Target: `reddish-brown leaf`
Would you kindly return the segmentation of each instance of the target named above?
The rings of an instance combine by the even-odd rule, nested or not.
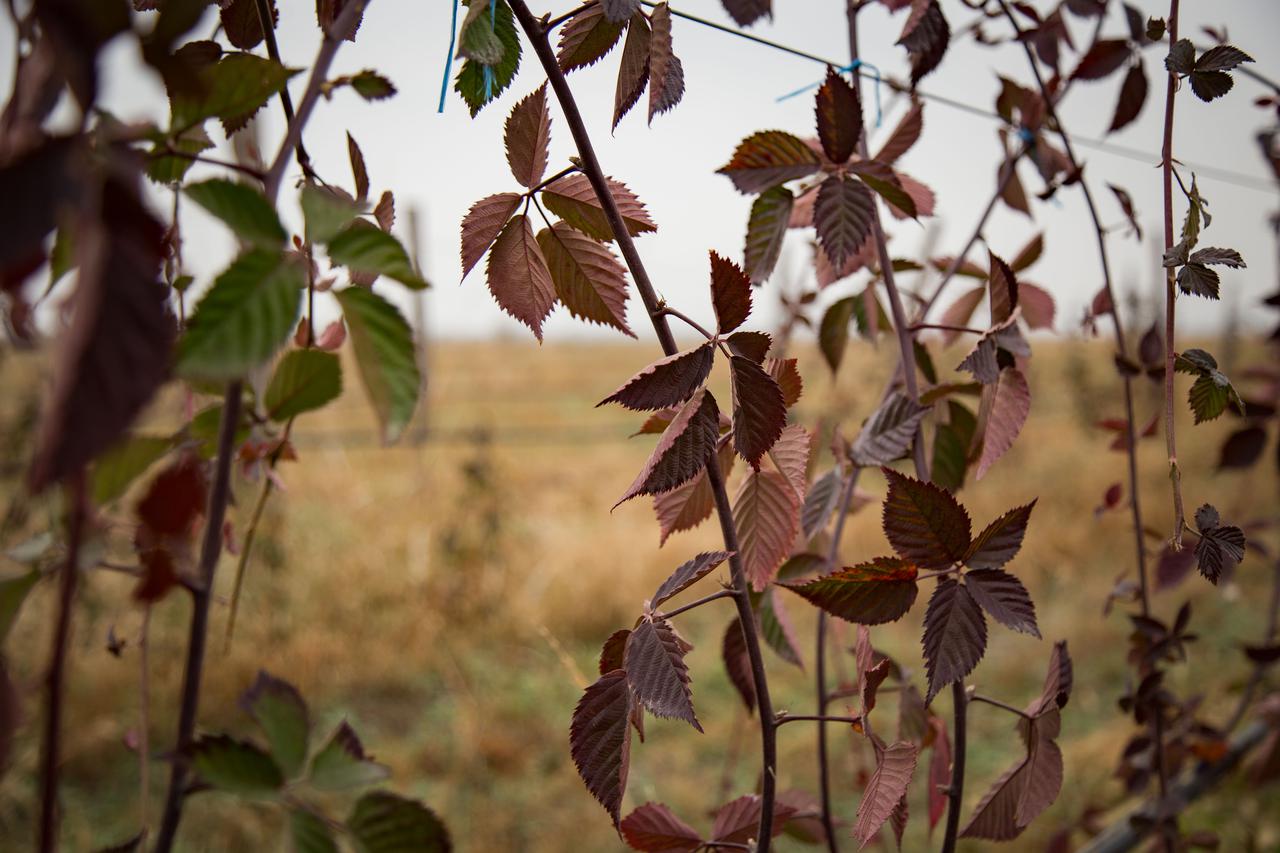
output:
[[[1060,728],[1060,711],[1054,708],[1031,721],[1030,726],[1028,755],[1026,761],[1025,785],[1019,795],[1015,809],[1014,820],[1019,830],[1027,826],[1052,805],[1061,789],[1064,777],[1063,756],[1055,740]]]
[[[1056,312],[1056,307],[1053,297],[1046,291],[1036,285],[1025,282],[1019,282],[1018,288],[1020,309],[1023,318],[1031,329],[1052,329]]]
[[[720,565],[731,556],[729,552],[715,551],[700,553],[680,566],[660,585],[650,602],[650,607],[656,610],[666,601],[688,588]]]
[[[924,623],[923,645],[929,682],[926,701],[930,701],[942,687],[962,679],[970,673],[982,657],[986,647],[987,635],[986,623],[981,610],[966,588],[948,576],[939,581],[927,608]]]
[[[729,335],[724,341],[734,355],[742,356],[762,365],[773,344],[772,337],[767,333],[755,331],[740,331]]]
[[[537,236],[537,241],[543,253],[558,297],[573,316],[588,321],[614,327],[631,337],[636,337],[626,322],[626,303],[628,292],[625,269],[607,246],[585,235],[563,222],[557,222],[549,229],[542,229]]]
[[[829,66],[825,81],[817,92],[815,108],[819,140],[826,155],[833,163],[842,164],[853,154],[862,131],[862,120],[861,105],[857,90],[842,76]]]
[[[1025,535],[1031,513],[1038,501],[1034,500],[1028,504],[1008,511],[989,524],[972,542],[964,558],[965,564],[974,569],[998,569],[1010,562],[1018,553]]]
[[[1015,368],[1007,368],[1001,371],[985,433],[982,440],[982,450],[975,478],[980,480],[995,462],[1013,445],[1029,414],[1031,401],[1029,387],[1023,374]]]
[[[880,751],[877,757],[877,765],[867,785],[855,819],[854,835],[862,848],[873,839],[904,797],[910,784],[917,762],[917,745],[907,742],[898,742]]]
[[[986,289],[982,287],[976,287],[962,294],[950,305],[940,320],[941,325],[960,327],[968,326],[975,311],[982,301],[986,294]],[[943,332],[943,341],[948,346],[956,340],[963,332],[948,329]]]
[[[71,326],[57,335],[53,384],[46,396],[33,459],[27,484],[33,493],[76,472],[116,442],[169,373],[176,329],[159,276],[164,231],[143,205],[135,186],[113,180],[105,182],[95,203],[80,207],[75,249],[79,275],[71,303]]]
[[[703,842],[698,832],[675,815],[665,804],[649,802],[632,811],[621,823],[621,832],[626,842],[632,849],[654,853],[693,853],[702,847]]]
[[[798,359],[794,358],[788,359],[766,359],[764,366],[765,370],[774,378],[782,392],[784,403],[788,409],[795,405],[803,394],[803,381],[798,369]]]
[[[541,181],[547,165],[550,124],[550,118],[546,101],[546,85],[544,84],[515,105],[506,121],[504,139],[508,162],[512,173],[519,184],[531,189]]]
[[[348,131],[347,136],[349,158],[354,180],[357,200],[363,202],[367,199],[369,190],[369,179],[366,164],[362,152],[353,136]]]
[[[648,19],[640,12],[631,18],[619,68],[616,86],[612,127],[615,131],[620,121],[637,103],[649,82],[650,72],[650,49],[651,33]]]
[[[715,347],[710,341],[691,350],[666,357],[646,367],[612,394],[600,402],[597,407],[610,403],[617,403],[635,411],[653,411],[680,404],[687,400],[702,386],[710,372],[714,359]]]
[[[734,521],[738,530],[740,551],[748,578],[755,590],[762,590],[772,581],[778,568],[789,553],[798,528],[799,503],[794,490],[783,474],[772,471],[752,470],[743,481],[736,496],[733,509]]]
[[[650,39],[649,64],[650,74],[648,120],[650,124],[655,116],[674,107],[683,96],[685,84],[681,60],[673,53],[672,40],[672,17],[668,4],[664,2],[654,6],[650,14],[652,30]]]
[[[607,242],[615,239],[602,207],[587,177],[579,172],[554,181],[542,190],[541,197],[546,207],[574,227],[588,235]],[[642,233],[656,231],[657,227],[650,217],[643,203],[621,182],[608,178],[607,183],[628,231],[633,237]]]
[[[1071,79],[1084,80],[1097,80],[1105,78],[1120,68],[1130,56],[1132,51],[1126,39],[1103,39],[1096,42],[1082,58],[1071,75]]]
[[[1026,710],[1030,716],[1038,716],[1051,709],[1066,707],[1073,685],[1073,665],[1065,641],[1060,641],[1055,644],[1051,654],[1042,693]]]
[[[1034,603],[1024,585],[1014,576],[1000,569],[983,569],[965,572],[965,585],[976,602],[989,614],[1000,623],[1013,630],[1040,638],[1040,633],[1036,624]]]
[[[731,179],[739,192],[746,194],[760,193],[791,180],[805,177],[819,170],[820,162],[818,156],[802,139],[783,131],[762,131],[749,136],[739,144],[729,162],[717,171]]]
[[[692,480],[675,489],[654,496],[654,507],[661,531],[660,546],[674,532],[692,529],[710,517],[715,508],[714,496],[704,469]],[[718,448],[718,457],[722,475],[727,481],[736,457],[729,442],[725,442]]]
[[[744,27],[749,26],[762,17],[768,16],[772,19],[771,0],[720,0],[725,9],[738,25]]]
[[[719,431],[719,411],[711,392],[699,389],[682,408],[663,433],[654,451],[635,480],[614,507],[640,494],[656,494],[669,491],[691,480],[704,470],[709,454],[715,450]]]
[[[923,128],[923,106],[919,100],[913,100],[910,107],[879,151],[875,154],[874,159],[887,165],[891,165],[913,147],[920,136]]]
[[[569,19],[561,29],[557,51],[557,61],[563,71],[567,72],[594,64],[609,52],[621,37],[624,24],[608,20],[600,3],[593,3]]]
[[[542,340],[542,324],[553,308],[557,298],[554,284],[545,258],[526,217],[522,214],[512,217],[493,244],[486,267],[488,286],[499,307],[531,328],[538,340]]]
[[[856,464],[863,467],[886,465],[904,456],[910,449],[920,423],[931,408],[919,405],[900,392],[894,392],[884,401],[864,424],[851,448],[851,457]]]
[[[1008,320],[1018,303],[1018,289],[1015,275],[1009,265],[993,253],[989,252],[988,284],[991,301],[991,321],[993,326]]]
[[[639,0],[601,0],[605,15],[609,19],[618,23],[625,23],[639,10],[640,4]]]
[[[872,625],[896,621],[911,609],[917,594],[917,567],[899,559],[883,557],[851,567],[846,567],[815,579],[781,584],[833,616],[862,625]]]
[[[1115,132],[1127,126],[1138,117],[1146,101],[1148,90],[1148,80],[1145,70],[1145,62],[1140,60],[1129,68],[1121,87],[1113,118],[1107,133]]]
[[[382,230],[389,233],[393,228],[395,220],[395,205],[394,196],[390,190],[386,190],[381,194],[373,212],[374,218]]]
[[[819,186],[814,208],[814,222],[821,247],[834,266],[838,268],[857,253],[869,236],[875,212],[875,202],[872,193],[861,181],[843,175],[831,175]]]
[[[627,680],[638,702],[657,717],[680,719],[690,723],[698,732],[702,731],[693,709],[688,669],[684,661],[685,647],[666,620],[646,615],[632,631],[626,645],[624,663]]]
[[[710,255],[711,272],[710,285],[713,304],[718,323],[718,329],[721,334],[726,334],[735,330],[746,320],[750,313],[752,305],[751,292],[751,281],[739,266],[711,250]],[[763,356],[755,361],[761,361]]]
[[[159,536],[186,536],[191,533],[193,524],[204,513],[206,498],[206,480],[203,461],[196,453],[185,453],[157,474],[136,507],[137,518],[152,533]]]
[[[483,257],[502,231],[511,217],[519,207],[523,197],[516,193],[501,193],[484,198],[474,204],[462,221],[461,232],[461,255],[464,278]]]
[[[728,625],[722,641],[722,658],[729,679],[743,700],[748,712],[755,711],[756,695],[750,661],[740,621],[736,616]]]
[[[911,62],[911,83],[913,91],[920,80],[939,66],[948,46],[950,37],[949,26],[937,0],[912,0],[911,13],[904,27],[898,43],[908,51]]]
[[[1015,819],[1019,799],[1027,784],[1027,775],[1026,761],[1022,760],[1004,772],[980,800],[970,820],[961,830],[960,837],[984,839],[994,841],[1007,841],[1016,838],[1022,831]]]
[[[736,355],[731,357],[731,380],[734,400],[733,421],[733,440],[736,451],[754,468],[758,469],[761,460],[781,435],[786,419],[786,407],[781,390],[776,381],[759,365],[750,359]]]
[[[814,437],[803,425],[791,424],[785,427],[770,453],[772,459],[794,489],[799,502],[803,503],[806,495],[808,466]]]
[[[626,644],[631,632],[629,629],[620,629],[609,636],[601,648],[598,664],[599,675],[604,675],[614,670],[622,669]]]
[[[755,839],[762,811],[762,798],[758,795],[753,794],[740,797],[722,806],[716,813],[711,837],[715,841],[743,844]],[[787,821],[794,812],[791,806],[779,801],[775,800],[772,827],[772,835],[776,837],[784,830]]]
[[[970,544],[971,526],[968,514],[949,492],[931,483],[926,483],[884,468],[890,487],[883,506],[883,528],[890,543],[900,556],[922,568],[943,569],[964,558]]]
[[[633,702],[625,671],[618,669],[605,674],[587,688],[574,710],[570,732],[571,756],[588,790],[606,809],[612,817],[616,828],[620,825],[620,808],[627,781],[630,752],[630,733],[629,720]]]

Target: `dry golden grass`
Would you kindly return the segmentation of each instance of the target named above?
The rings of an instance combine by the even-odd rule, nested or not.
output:
[[[393,788],[422,798],[448,819],[461,851],[588,851],[621,849],[607,817],[583,790],[567,754],[568,718],[605,636],[634,619],[645,596],[683,558],[719,543],[713,526],[677,536],[660,549],[650,506],[642,499],[608,512],[645,457],[650,440],[625,440],[639,419],[592,405],[654,355],[648,347],[488,343],[436,348],[428,413],[433,438],[384,449],[370,445],[373,422],[354,377],[339,404],[298,422],[299,461],[281,469],[286,488],[268,508],[231,651],[221,651],[227,608],[216,604],[200,727],[254,735],[236,700],[260,667],[295,682],[307,698],[322,732],[346,716],[378,758],[393,767]],[[1123,479],[1123,459],[1089,423],[1120,412],[1117,383],[1102,344],[1040,343],[1032,365],[1033,415],[1017,445],[984,481],[960,494],[979,525],[1010,506],[1039,497],[1027,543],[1014,566],[1037,600],[1044,637],[1068,640],[1077,666],[1076,691],[1063,717],[1068,782],[1055,808],[1009,849],[1038,850],[1049,833],[1091,804],[1112,805],[1120,792],[1111,775],[1118,750],[1131,730],[1114,705],[1124,688],[1127,623],[1122,607],[1104,619],[1102,606],[1118,575],[1132,566],[1132,540],[1125,513],[1093,514],[1108,484]],[[67,850],[84,850],[129,836],[139,823],[138,761],[126,742],[139,721],[139,609],[129,601],[129,578],[95,572],[83,588],[74,631],[64,777]],[[703,826],[725,783],[733,795],[749,791],[757,768],[754,739],[719,663],[719,643],[731,609],[720,602],[680,617],[681,630],[696,646],[689,659],[704,736],[679,723],[651,721],[648,743],[635,745],[626,808],[660,798]],[[1237,646],[1259,635],[1265,566],[1255,555],[1241,569],[1236,583],[1216,591],[1198,578],[1156,600],[1157,613],[1168,616],[1190,597],[1202,639],[1170,677],[1179,692],[1238,684],[1246,670]],[[25,849],[35,806],[39,678],[45,660],[52,589],[46,583],[29,602],[6,647],[28,711],[12,767],[0,784],[0,849]],[[1274,474],[1211,474],[1228,422],[1193,428],[1182,426],[1188,500],[1214,500],[1227,518],[1252,518],[1277,509]],[[184,825],[183,850],[283,849],[276,811],[207,792],[191,799]],[[809,388],[798,413],[804,422],[865,417],[874,404],[892,353],[857,344],[836,388],[812,352],[802,357]],[[170,745],[188,613],[186,597],[175,594],[155,609],[151,630],[152,740],[159,754]],[[1037,692],[1050,645],[994,627],[987,656],[972,678],[982,691],[1021,705]],[[1235,786],[1229,796],[1193,811],[1189,823],[1221,829],[1227,849],[1236,850],[1243,824],[1261,824],[1265,845],[1280,844],[1280,797]],[[974,707],[967,800],[971,805],[1016,751],[1009,718],[993,708]],[[834,742],[836,799],[841,815],[853,816],[868,755],[860,739],[839,733]],[[799,723],[781,729],[781,786],[814,789],[813,729]],[[1142,445],[1143,499],[1150,525],[1165,530],[1171,514],[1160,439]],[[920,674],[918,606],[907,620],[873,632],[877,645]],[[812,704],[809,676],[769,657],[776,707],[805,713]],[[852,562],[886,549],[874,505],[850,519],[842,555]],[[3,410],[8,462],[21,459],[20,398],[14,393]],[[916,785],[907,850],[927,850],[921,785]],[[31,367],[10,356],[0,366],[7,388],[30,386]],[[233,514],[240,532],[258,487],[240,482]],[[108,627],[131,642],[118,659],[104,649]],[[156,816],[165,767],[155,762],[150,812]],[[1207,699],[1208,715],[1221,714],[1235,698],[1218,692]],[[228,595],[234,563],[224,556],[217,592]],[[812,637],[812,615],[793,606],[802,638]],[[1143,388],[1140,418],[1155,410],[1157,391]],[[177,402],[160,403],[151,420],[170,422]],[[26,529],[49,524],[50,508],[38,506]],[[741,756],[726,775],[726,757],[737,740]],[[897,703],[886,697],[881,714],[890,719]],[[868,490],[883,491],[878,477],[866,477]]]

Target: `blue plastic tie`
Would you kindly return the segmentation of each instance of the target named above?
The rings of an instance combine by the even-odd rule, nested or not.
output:
[[[875,127],[879,128],[882,123],[881,94],[880,88],[882,81],[881,73],[878,68],[870,63],[860,60],[855,60],[847,66],[837,69],[838,73],[847,73],[854,72],[861,67],[869,70],[875,82],[875,96],[876,116]],[[781,102],[812,90],[822,85],[822,81],[818,81],[776,98],[776,102]]]
[[[1019,127],[1016,132],[1019,140],[1029,147],[1035,143],[1035,134],[1025,127]]]
[[[452,19],[450,33],[450,39],[445,68],[441,86],[441,91],[439,100],[438,113],[444,112],[456,41],[459,0],[454,0],[452,11]]]

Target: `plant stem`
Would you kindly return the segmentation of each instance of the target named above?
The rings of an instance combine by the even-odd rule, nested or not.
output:
[[[658,614],[658,618],[669,619],[703,605],[722,598],[731,597],[735,594],[733,590],[727,589],[723,589],[703,597],[672,610],[663,612]]]
[[[578,151],[582,170],[592,185],[649,316],[656,335],[665,354],[674,356],[678,351],[659,299],[607,183],[573,94],[559,66],[543,25],[531,12],[525,0],[510,0],[509,5],[540,61],[563,112]],[[761,815],[756,837],[758,853],[767,853],[771,843],[776,780],[776,736],[773,712],[755,618],[750,601],[749,588],[729,499],[714,450],[706,460],[706,474],[714,497],[719,523],[726,548],[732,555],[729,560],[735,601],[749,659],[761,722]]]
[[[264,40],[269,58],[281,64],[281,58],[275,36],[275,23],[272,15],[271,0],[254,0],[258,19],[264,35]],[[294,121],[294,113],[291,96],[286,85],[280,89],[279,97],[283,114],[288,125]],[[296,159],[299,166],[309,178],[314,175],[309,156],[300,139],[296,147]]]
[[[975,694],[969,698],[969,702],[979,702],[991,705],[1004,710],[1025,719],[1030,719],[1029,715],[1023,711],[1013,706],[999,700],[993,698]]]
[[[58,612],[53,637],[46,691],[45,725],[40,763],[41,813],[38,828],[38,842],[40,853],[53,853],[58,847],[58,798],[61,731],[64,706],[64,688],[67,652],[74,599],[79,571],[79,560],[88,510],[84,471],[82,470],[73,475],[67,489],[69,508],[67,553],[60,577]]]
[[[677,318],[696,331],[708,340],[712,340],[714,336],[700,324],[695,321],[682,312],[668,305],[664,305],[661,311],[665,314]]]
[[[835,830],[834,816],[831,806],[830,775],[825,724],[817,727],[818,772],[821,809],[821,819],[829,851],[837,853],[839,847]],[[830,698],[827,690],[826,675],[827,613],[819,607],[818,613],[815,646],[815,671],[817,716],[825,717]],[[843,488],[836,511],[836,518],[826,559],[826,570],[831,571],[838,560],[840,544],[861,469],[856,467],[851,470]]]
[[[1166,272],[1165,355],[1165,417],[1168,460],[1173,494],[1174,514],[1172,543],[1175,549],[1181,548],[1183,529],[1185,525],[1183,504],[1180,485],[1181,476],[1177,461],[1175,427],[1175,392],[1174,347],[1175,341],[1176,287],[1175,268],[1169,267]],[[1176,73],[1169,69],[1167,78],[1163,139],[1161,157],[1162,165],[1164,220],[1164,247],[1167,252],[1174,244],[1172,180],[1173,168],[1173,138],[1175,99],[1177,80]],[[1178,40],[1178,24],[1179,0],[1171,0],[1167,22],[1169,45],[1174,45]]]
[[[954,725],[953,738],[953,764],[947,793],[949,802],[942,853],[954,853],[957,843],[959,829],[960,811],[962,803],[966,756],[967,718],[967,698],[962,679],[953,682],[952,689]]]
[[[801,721],[813,721],[821,723],[831,723],[852,724],[860,722],[860,718],[856,717],[828,715],[824,714],[812,715],[793,715],[784,713],[777,716],[777,726],[785,723]],[[826,727],[821,725],[817,728],[820,732]]]
[[[193,738],[198,707],[213,581],[221,549],[223,521],[230,494],[230,478],[235,435],[240,417],[242,382],[235,380],[227,384],[219,430],[218,449],[213,483],[210,492],[196,584],[192,588],[193,602],[176,743],[167,795],[156,847],[157,853],[167,853],[173,846],[182,811],[188,774],[187,757]]]

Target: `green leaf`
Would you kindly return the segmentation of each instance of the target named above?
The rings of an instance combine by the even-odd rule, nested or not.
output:
[[[1234,405],[1243,415],[1244,409],[1243,402],[1227,377],[1216,369],[1202,374],[1191,387],[1189,394],[1189,402],[1195,416],[1194,421],[1198,424],[1218,418],[1225,410],[1228,404]]]
[[[50,255],[50,274],[48,287],[51,288],[58,283],[65,274],[77,265],[74,227],[66,223],[58,228]]]
[[[0,646],[2,646],[10,630],[27,595],[42,576],[38,570],[33,569],[23,574],[0,579]]]
[[[521,55],[521,46],[512,11],[504,0],[496,0],[493,31],[502,47],[501,60],[490,65],[470,58],[465,61],[453,87],[467,103],[473,118],[487,104],[503,92],[511,83],[519,66]],[[487,12],[489,3],[482,0],[473,0],[484,5]],[[484,19],[475,26],[480,26]]]
[[[168,184],[180,182],[194,164],[191,158],[213,147],[213,143],[203,126],[197,125],[184,131],[175,138],[157,141],[148,156],[145,170],[148,178],[157,183]],[[171,149],[190,156],[184,157],[166,153]]]
[[[172,125],[177,130],[194,126],[207,119],[215,117],[221,119],[228,135],[243,126],[251,116],[282,89],[289,78],[298,73],[299,69],[290,69],[273,60],[247,53],[230,53],[216,63],[203,68],[199,73],[203,85],[190,90],[200,92],[200,96],[184,93],[174,97],[172,103]]]
[[[384,791],[376,791],[365,795],[357,803],[346,824],[362,853],[449,853],[453,848],[446,826],[434,813],[419,803]]]
[[[254,684],[241,698],[240,706],[254,718],[266,735],[273,757],[288,778],[298,777],[305,766],[308,750],[309,722],[307,704],[294,686],[260,671]]]
[[[354,91],[367,101],[373,101],[385,99],[395,95],[397,90],[390,80],[374,71],[370,70],[364,70],[350,78],[350,84]]]
[[[342,378],[340,360],[336,354],[309,349],[291,351],[285,355],[277,365],[263,401],[269,418],[278,422],[283,422],[301,413],[318,409],[340,396],[342,389]]]
[[[185,187],[187,195],[214,216],[221,220],[239,237],[247,243],[266,249],[277,249],[286,241],[287,235],[274,209],[260,192],[246,185],[223,179],[214,179]]]
[[[849,336],[849,324],[855,313],[857,297],[846,297],[831,304],[823,315],[819,330],[819,344],[823,355],[833,373],[837,371],[845,353]]]
[[[345,192],[308,183],[301,191],[300,201],[308,238],[313,242],[328,243],[352,222],[363,210],[363,206],[347,196]]]
[[[95,505],[103,506],[112,502],[125,493],[131,483],[174,446],[174,439],[167,437],[131,435],[98,458],[91,469],[92,494]]]
[[[394,442],[411,419],[418,397],[420,381],[411,329],[398,310],[379,295],[362,288],[350,287],[334,293],[342,308],[365,388],[382,425],[384,442]]]
[[[353,729],[344,721],[333,733],[327,743],[313,758],[307,778],[310,785],[323,790],[339,790],[376,784],[389,776],[388,768],[371,760],[364,752],[361,744]]]
[[[298,264],[279,253],[258,249],[242,254],[216,281],[198,305],[178,346],[177,372],[184,377],[226,379],[238,377],[265,361],[286,341],[299,316],[305,284],[303,270]]]
[[[491,19],[489,3],[476,0],[468,3],[468,12],[460,29],[457,58],[469,60],[492,66],[500,64],[505,52],[505,46],[496,31],[496,14]]]
[[[339,853],[339,848],[334,840],[332,832],[324,820],[308,811],[301,809],[293,809],[290,813],[289,835],[291,853]]]
[[[1217,369],[1218,364],[1215,358],[1207,352],[1198,348],[1191,348],[1177,355],[1175,361],[1175,372],[1197,375]]]
[[[389,276],[414,290],[425,289],[428,285],[415,271],[407,253],[397,239],[388,233],[361,221],[354,223],[328,243],[329,258],[333,263],[349,267],[351,270]]]
[[[239,741],[225,735],[201,737],[192,748],[193,765],[203,780],[218,789],[246,797],[270,796],[284,785],[284,779],[280,769],[268,754],[250,743]]]

